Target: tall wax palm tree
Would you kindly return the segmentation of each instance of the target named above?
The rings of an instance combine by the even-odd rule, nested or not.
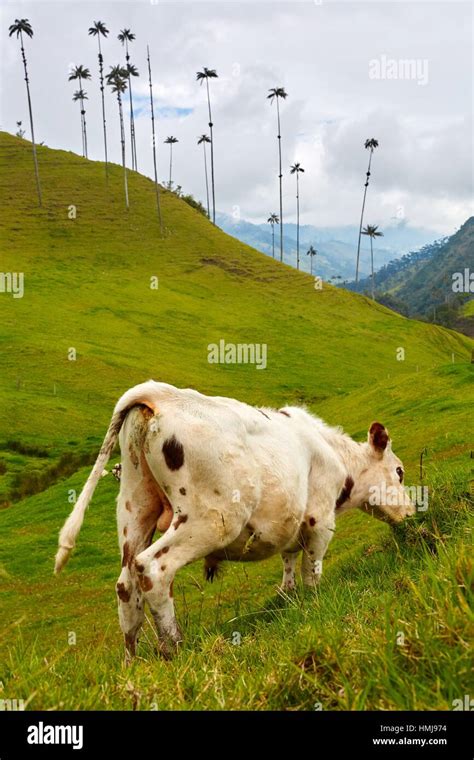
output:
[[[82,85],[82,80],[91,80],[91,75],[89,69],[79,64],[72,69],[68,79],[70,81],[79,80],[79,92],[83,92]],[[81,106],[81,115],[83,135],[83,156],[87,158],[88,157],[87,136],[85,112],[84,102],[84,98],[80,98]]]
[[[208,180],[207,161],[206,144],[212,142],[207,134],[202,134],[198,139],[198,145],[203,144],[204,161],[205,175],[206,191],[207,201],[207,207],[208,217],[210,220],[210,214],[209,191]]]
[[[73,102],[79,102],[81,110],[81,126],[82,140],[83,156],[85,151],[84,138],[84,121],[85,113],[83,110],[83,104],[84,100],[88,99],[87,93],[83,90],[79,90],[74,93],[72,98]]]
[[[275,98],[277,110],[277,117],[278,133],[277,133],[279,157],[279,188],[280,210],[280,261],[283,261],[283,215],[282,192],[282,166],[281,143],[280,113],[279,106],[279,99],[287,99],[287,94],[283,87],[277,87],[269,90],[269,94],[266,98],[270,100],[271,104]]]
[[[103,131],[104,143],[106,182],[108,179],[108,163],[107,140],[106,122],[105,99],[105,93],[103,69],[103,58],[101,48],[101,36],[106,38],[109,32],[104,22],[100,21],[95,21],[88,31],[89,36],[96,36],[98,40],[98,52],[99,74],[102,108]]]
[[[383,236],[382,232],[378,230],[378,225],[367,225],[365,229],[362,232],[363,235],[369,236],[370,240],[371,252],[371,289],[372,299],[375,300],[374,291],[375,293],[374,280],[374,269],[373,246],[373,239],[377,237]]]
[[[154,172],[155,190],[157,207],[157,211],[160,227],[161,236],[163,234],[163,225],[161,212],[161,208],[157,175],[156,143],[155,132],[154,102],[153,98],[152,79],[150,56],[148,44],[147,46],[147,59],[149,80],[150,98],[150,107],[152,130],[152,138],[153,158]]]
[[[178,140],[177,138],[173,136],[168,136],[164,142],[164,143],[170,145],[170,168],[168,188],[171,190],[172,188],[172,152],[173,144],[177,144]]]
[[[15,33],[20,42],[21,53],[24,70],[24,77],[26,85],[30,124],[35,175],[38,199],[39,206],[42,206],[42,196],[39,173],[34,132],[33,115],[28,73],[26,56],[23,41],[23,34],[32,39],[33,35],[32,27],[28,19],[15,19],[15,23],[9,26],[9,37],[12,37]]]
[[[296,174],[296,190],[297,212],[297,269],[299,270],[300,257],[299,256],[299,173],[304,171],[300,164],[296,162],[291,168],[291,174]]]
[[[110,68],[110,71],[106,78],[108,84],[111,88],[112,93],[116,94],[119,108],[120,129],[121,143],[122,162],[124,177],[124,185],[126,208],[129,209],[128,182],[126,164],[125,137],[125,133],[122,102],[122,94],[126,93],[128,74],[127,70],[119,65]]]
[[[131,151],[132,161],[132,169],[137,170],[136,149],[135,130],[132,93],[131,76],[138,76],[138,69],[130,64],[130,57],[128,47],[129,42],[135,41],[136,36],[127,28],[123,28],[118,35],[118,40],[125,46],[126,58],[126,67],[129,73],[129,89],[130,117]]]
[[[313,257],[317,255],[317,251],[311,244],[308,250],[306,255],[310,255],[310,273],[312,276],[313,270]]]
[[[275,258],[275,249],[274,230],[274,226],[275,224],[279,224],[279,218],[277,214],[275,213],[271,213],[269,219],[268,217],[267,222],[271,225],[272,233],[272,257]]]
[[[366,181],[364,187],[363,201],[360,221],[358,241],[356,268],[356,276],[355,281],[358,282],[359,274],[360,249],[363,220],[368,185],[371,172],[371,164],[373,152],[378,146],[378,141],[374,138],[370,138],[365,141],[364,147],[370,151],[369,157],[368,168],[366,174]]]
[[[212,205],[213,207],[212,220],[215,225],[215,213],[216,209],[215,204],[215,189],[214,166],[214,150],[213,127],[210,98],[209,79],[218,78],[218,75],[214,69],[209,69],[203,66],[203,70],[196,73],[196,78],[201,84],[205,81],[206,82],[209,118],[210,140],[211,164],[211,177],[212,199]]]
[[[139,77],[139,72],[135,65],[127,63],[125,67],[128,75],[128,87],[130,95],[130,110],[131,144],[132,165],[132,169],[137,170],[137,161],[136,144],[135,127],[132,96],[131,94],[132,86],[131,77]]]

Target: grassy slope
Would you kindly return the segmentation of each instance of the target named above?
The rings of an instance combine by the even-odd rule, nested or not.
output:
[[[469,568],[466,556],[465,482],[468,471],[469,434],[466,422],[472,369],[468,363],[472,341],[435,326],[409,321],[366,299],[325,285],[321,292],[314,290],[311,279],[277,264],[222,233],[174,196],[163,194],[167,238],[159,240],[152,183],[139,175],[130,175],[131,212],[128,219],[122,212],[121,169],[113,166],[110,196],[104,194],[103,167],[68,153],[39,149],[46,208],[34,208],[29,144],[2,134],[0,138],[0,181],[4,183],[9,164],[9,186],[2,185],[4,270],[25,271],[25,298],[16,300],[4,293],[0,299],[2,357],[0,421],[5,438],[47,449],[50,460],[5,450],[4,491],[15,467],[39,468],[65,451],[95,447],[103,435],[114,401],[125,388],[150,376],[264,405],[303,401],[330,421],[344,424],[350,433],[363,437],[370,421],[377,417],[388,423],[407,468],[408,482],[416,482],[419,450],[427,445],[427,481],[435,487],[426,526],[393,539],[388,529],[360,513],[342,518],[329,553],[326,576],[318,599],[298,599],[280,607],[273,593],[280,574],[279,559],[253,566],[229,566],[221,583],[203,589],[198,565],[185,569],[177,583],[177,605],[188,632],[187,644],[172,665],[151,658],[151,628],[141,651],[148,658],[128,672],[122,670],[113,585],[118,572],[113,507],[116,485],[108,479],[101,481],[74,558],[63,579],[53,580],[50,573],[57,531],[68,509],[68,488],[81,489],[87,469],[1,512],[0,572],[4,577],[4,622],[8,651],[0,677],[6,696],[29,699],[32,707],[153,707],[311,708],[320,700],[324,707],[448,707],[457,692],[468,693],[465,645],[467,620],[463,588]],[[219,340],[268,343],[268,369],[207,364],[207,344]],[[409,640],[406,648],[395,646],[396,633],[403,629]],[[68,205],[77,205],[78,219],[67,219]],[[150,276],[159,276],[159,291],[149,290]],[[67,361],[67,349],[77,348],[77,362]],[[233,630],[242,634],[240,647],[231,644]],[[67,646],[69,631],[77,633],[77,645]],[[397,347],[405,348],[405,361],[396,361]],[[447,590],[451,603],[442,604]],[[427,615],[427,599],[434,600]],[[446,644],[446,656],[437,651]]]
[[[470,316],[474,316],[474,299],[470,299],[472,300],[466,302],[463,307],[462,311],[463,315],[467,317]]]

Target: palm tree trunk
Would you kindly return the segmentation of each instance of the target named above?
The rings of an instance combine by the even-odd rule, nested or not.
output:
[[[34,162],[36,183],[39,206],[42,207],[42,196],[39,173],[34,132],[32,108],[27,67],[27,62],[23,44],[23,38],[20,30],[20,37],[21,51],[24,68],[29,113],[30,125],[32,140],[32,146]]]
[[[82,156],[85,157],[85,153],[84,132],[84,119],[82,111],[82,106],[80,101],[79,104],[81,115],[80,113],[81,119],[81,131],[82,151]]]
[[[296,172],[297,192],[297,270],[299,270],[300,259],[299,256],[299,174],[300,173]]]
[[[120,120],[121,143],[122,151],[122,162],[124,174],[124,186],[126,206],[127,210],[129,209],[128,184],[127,177],[126,161],[125,148],[125,133],[123,116],[122,103],[120,93],[118,93],[119,112]]]
[[[210,204],[209,195],[208,176],[207,165],[206,144],[203,140],[204,159],[205,177],[206,189],[207,203],[208,217],[210,220]]]
[[[310,255],[310,273],[312,277],[313,269],[313,257],[314,256]]]
[[[211,145],[211,181],[212,193],[213,215],[213,222],[215,225],[215,190],[214,167],[214,153],[213,130],[213,125],[212,120],[210,99],[209,82],[208,78],[206,78],[207,94],[208,100],[209,122]]]
[[[131,145],[132,169],[137,170],[136,160],[135,137],[134,117],[133,108],[132,93],[131,82],[131,78],[129,75],[129,92],[130,114],[130,123]]]
[[[86,120],[84,103],[84,99],[81,97],[81,111],[83,127],[84,138],[84,157],[88,158],[87,138],[86,125]],[[82,81],[79,77],[79,84],[80,90],[82,93]]]
[[[163,227],[158,183],[157,176],[156,144],[155,135],[155,128],[154,109],[152,85],[151,65],[150,61],[149,48],[147,45],[147,57],[149,77],[150,99],[152,130],[153,154],[155,189],[157,208],[157,212],[159,220],[161,237],[163,235]]]
[[[371,149],[369,158],[368,169],[366,175],[366,181],[364,191],[360,222],[358,241],[357,257],[356,266],[356,276],[355,281],[358,282],[359,274],[360,249],[363,221],[366,199],[367,190],[369,182],[370,170],[371,165],[371,161],[373,150]]]
[[[169,188],[171,191],[172,185],[172,143],[170,143],[170,165],[169,184]]]
[[[274,260],[275,258],[275,248],[274,229],[274,224],[272,224],[272,256]]]
[[[129,71],[128,83],[129,93],[130,115],[130,126],[131,144],[131,148],[132,170],[137,170],[136,154],[135,131],[134,121],[133,102],[132,96],[131,75]],[[126,61],[129,65],[130,58],[128,50],[128,43],[126,40]]]
[[[99,63],[100,85],[102,106],[104,145],[105,163],[106,182],[108,183],[108,159],[107,144],[106,121],[105,104],[104,89],[103,66],[103,59],[101,51],[100,37],[100,33],[98,33],[98,41],[99,53],[98,57]]]
[[[283,220],[282,197],[282,168],[281,145],[281,137],[279,104],[278,95],[276,98],[277,112],[278,130],[277,139],[278,137],[279,158],[279,196],[280,218],[280,261],[283,262]]]
[[[132,87],[131,89],[132,79],[129,74],[128,81],[128,92],[130,108],[130,152],[132,160],[132,172],[135,167],[135,153],[133,149],[133,117],[132,94]]]
[[[374,291],[374,268],[373,247],[373,239],[371,235],[370,237],[371,253],[371,283],[372,299],[375,300]]]

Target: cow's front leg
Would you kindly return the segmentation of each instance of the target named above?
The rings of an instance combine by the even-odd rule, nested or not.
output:
[[[329,543],[333,536],[335,528],[335,517],[333,513],[317,519],[315,516],[310,515],[305,524],[303,531],[303,545],[302,578],[303,582],[306,586],[315,587],[321,581],[323,559]]]
[[[298,552],[283,552],[281,555],[284,567],[283,568],[283,576],[280,588],[280,590],[286,592],[295,590],[296,586],[296,580],[295,576],[296,564],[298,556]]]

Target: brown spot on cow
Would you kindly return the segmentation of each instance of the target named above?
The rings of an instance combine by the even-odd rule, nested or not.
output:
[[[123,529],[123,534],[126,538],[128,531],[128,530],[127,526],[126,525]]]
[[[313,527],[316,523],[316,519],[314,517],[310,517],[308,521],[310,526],[312,526]]]
[[[170,585],[169,592],[169,597],[172,598],[173,598],[173,580]]]
[[[144,592],[150,591],[153,587],[153,583],[150,577],[146,575],[142,575],[139,579],[140,586]]]
[[[117,594],[119,598],[122,602],[128,603],[130,599],[130,591],[127,590],[124,583],[120,582],[118,582],[116,588]]]
[[[178,517],[173,524],[173,525],[176,531],[178,529],[180,525],[186,523],[188,519],[188,515],[179,515]]]
[[[219,496],[221,495],[219,490],[218,489],[214,489],[214,494],[215,494]]]
[[[126,510],[130,512],[132,511],[132,509],[130,501],[127,500],[125,506]]]
[[[128,542],[126,541],[123,546],[122,563],[122,567],[129,566],[131,562],[132,558],[130,547]]]
[[[167,546],[166,546],[154,554],[156,560],[157,559],[161,556],[169,551],[169,547]]]
[[[161,565],[161,571],[165,571],[166,567],[166,565]]]
[[[339,496],[336,501],[336,509],[340,508],[350,497],[352,489],[354,485],[354,481],[352,477],[348,476],[345,481],[344,485]]]
[[[136,561],[135,562],[135,566],[138,573],[140,573],[140,574],[144,572],[144,565],[141,564]]]
[[[179,492],[182,495],[186,495],[186,489],[184,487],[180,487]]]
[[[284,410],[278,410],[280,414],[281,414],[289,418],[292,416],[286,411]]]
[[[162,451],[167,465],[170,470],[175,471],[181,468],[184,462],[184,450],[182,445],[173,434],[173,436],[164,442],[162,447]]]

